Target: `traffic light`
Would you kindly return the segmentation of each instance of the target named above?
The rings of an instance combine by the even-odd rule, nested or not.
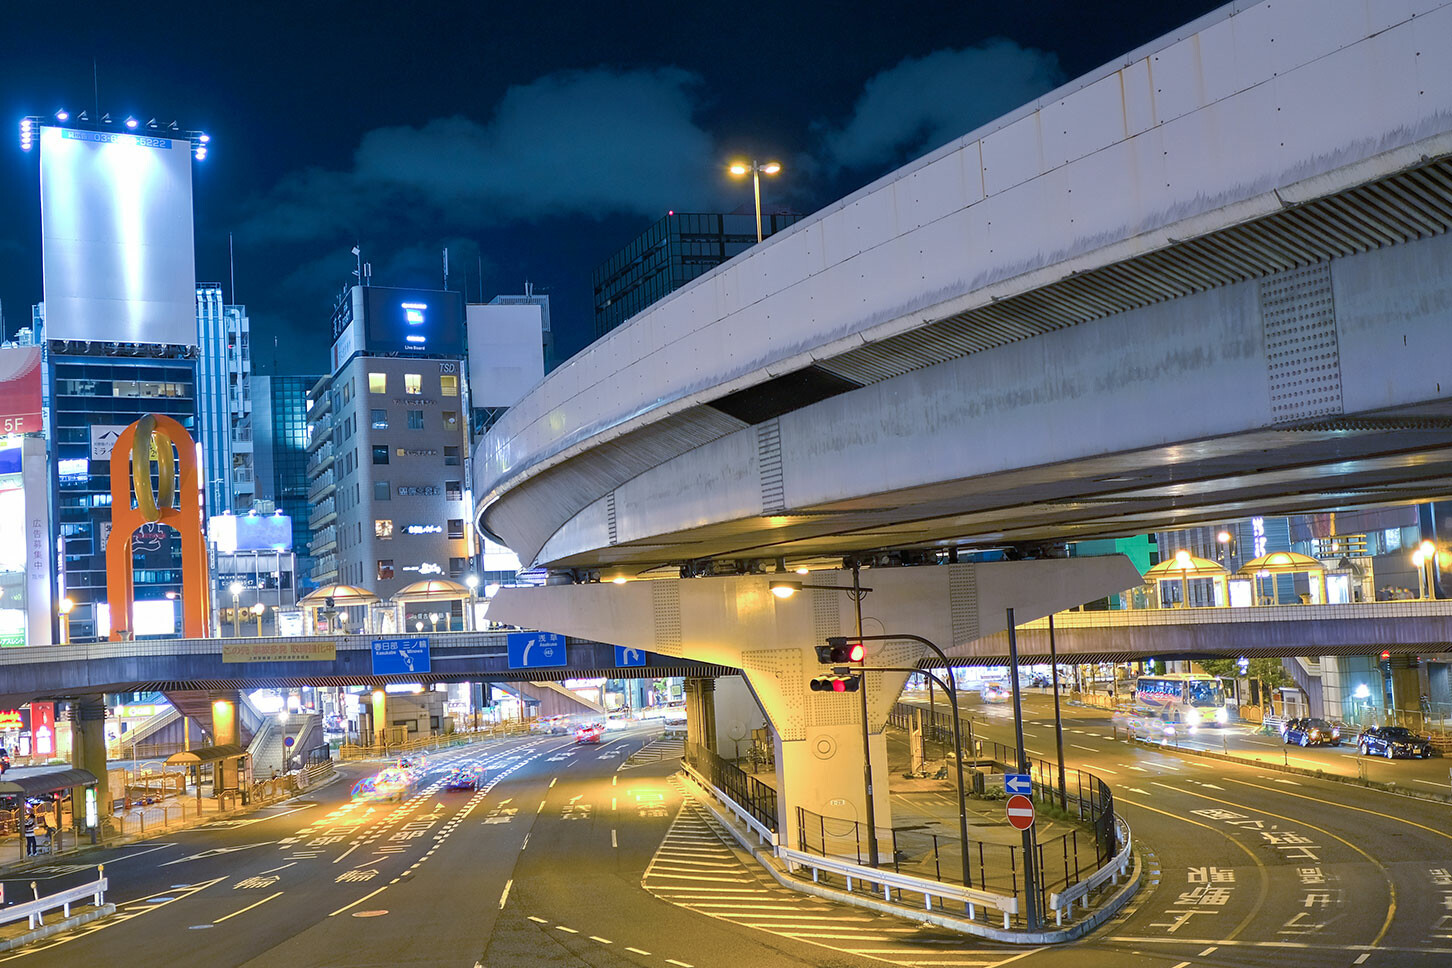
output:
[[[829,644],[816,647],[819,663],[824,664],[838,665],[850,662],[863,662],[865,655],[865,648],[861,642],[847,643],[845,639],[834,637],[828,640]]]
[[[1383,650],[1380,654],[1380,667],[1384,677],[1390,678],[1391,674],[1391,654],[1389,650]]]
[[[860,689],[860,679],[857,675],[828,675],[815,677],[810,682],[810,690],[820,692],[833,692],[837,693],[856,692]]]

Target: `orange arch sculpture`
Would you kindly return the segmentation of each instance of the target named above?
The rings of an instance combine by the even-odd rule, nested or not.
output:
[[[198,482],[196,446],[182,425],[168,416],[149,414],[124,429],[117,439],[110,457],[112,530],[106,547],[107,593],[111,611],[110,641],[124,641],[132,636],[134,592],[133,540],[136,529],[147,523],[163,523],[176,530],[181,540],[183,579],[182,605],[183,633],[188,639],[209,637],[210,583]],[[153,460],[158,466],[158,484],[153,491],[151,470]]]

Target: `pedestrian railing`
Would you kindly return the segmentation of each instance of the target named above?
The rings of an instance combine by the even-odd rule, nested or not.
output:
[[[686,743],[682,760],[695,771],[702,782],[720,792],[749,817],[754,828],[759,830],[764,839],[774,843],[778,830],[777,795],[774,789],[751,776],[703,745]]]
[[[1002,915],[1004,928],[1008,929],[1019,910],[1019,899],[1015,896],[968,888],[961,885],[886,869],[865,867],[847,860],[822,856],[782,847],[777,852],[792,873],[800,868],[811,871],[813,883],[821,883],[830,876],[842,877],[848,892],[871,890],[874,894],[880,892],[886,901],[902,900],[902,893],[921,895],[925,910],[946,909],[951,903],[956,909],[966,911],[970,919],[976,918],[979,909],[998,911]]]
[[[1085,879],[1081,880],[1062,891],[1051,893],[1049,897],[1049,909],[1054,912],[1056,926],[1062,925],[1065,912],[1072,918],[1074,903],[1082,901],[1087,910],[1089,894],[1111,881],[1115,884],[1127,873],[1132,857],[1132,840],[1130,828],[1121,818],[1116,818],[1120,851],[1110,862]]]
[[[43,913],[61,907],[64,917],[70,917],[71,904],[89,899],[97,907],[104,905],[104,893],[109,884],[104,874],[104,864],[98,868],[98,879],[46,897],[37,896],[33,900],[0,908],[0,924],[12,923],[23,918],[28,920],[29,928],[33,930],[43,925]],[[32,892],[36,889],[36,882],[31,881]]]
[[[774,849],[778,846],[777,836],[773,828],[769,827],[756,817],[751,810],[737,802],[721,789],[717,787],[695,766],[683,759],[683,768],[704,790],[709,790],[741,821],[755,834],[760,844],[768,845]]]

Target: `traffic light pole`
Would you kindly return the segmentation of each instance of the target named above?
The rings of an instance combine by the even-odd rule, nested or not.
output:
[[[1054,700],[1055,722],[1058,762],[1058,786],[1061,809],[1067,811],[1066,774],[1065,767],[1056,648],[1055,643],[1053,614],[1049,613],[1048,621],[1051,673]]]
[[[1031,765],[1024,746],[1023,727],[1014,610],[1011,606],[1006,611],[1006,615],[1009,649],[1009,673],[1011,680],[1015,732],[1020,772],[1031,775]],[[1037,931],[1039,927],[1037,897],[1037,875],[1035,859],[1035,842],[1034,827],[1032,824],[1022,831],[1022,844],[1024,852],[1024,876],[1026,903],[1026,922],[1029,931]]]
[[[864,673],[859,687],[864,759],[864,779],[866,798],[865,811],[869,866],[879,867],[879,852],[875,824],[874,788],[872,770],[869,720],[869,708],[867,698],[867,681]],[[862,632],[862,600],[865,594],[860,583],[860,564],[854,561],[852,566],[853,580],[853,595],[855,607],[857,631],[860,640]]]
[[[918,668],[879,668],[871,671],[921,673],[940,684],[947,694],[952,710],[957,792],[959,801],[959,814],[960,840],[962,848],[962,879],[965,887],[971,887],[968,851],[968,841],[966,815],[966,799],[962,761],[964,753],[961,734],[961,715],[957,697],[956,683],[950,663],[944,652],[933,642],[923,637],[910,634],[884,635],[858,636],[855,641],[905,640],[918,642],[936,654],[944,664],[945,678],[940,680],[929,670]],[[828,637],[828,646],[839,646],[848,643],[846,637]]]

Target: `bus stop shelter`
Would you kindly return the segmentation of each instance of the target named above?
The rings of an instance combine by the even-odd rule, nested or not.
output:
[[[197,799],[200,803],[202,771],[204,767],[211,767],[213,772],[213,796],[219,800],[229,796],[238,797],[245,804],[247,800],[246,792],[250,785],[245,781],[250,772],[248,762],[250,755],[243,746],[232,744],[227,744],[193,749],[174,753],[164,761],[167,766],[179,765],[196,770]]]
[[[55,794],[95,786],[98,782],[97,776],[86,770],[73,768],[6,776],[0,783],[0,802],[7,802],[13,798],[17,801],[15,814],[18,834],[22,827],[29,799],[55,799]],[[64,826],[62,813],[63,801],[56,801],[52,851],[58,851],[61,846],[60,840]],[[25,857],[26,846],[25,839],[19,836],[21,858]],[[75,798],[72,794],[72,812],[74,817]]]

